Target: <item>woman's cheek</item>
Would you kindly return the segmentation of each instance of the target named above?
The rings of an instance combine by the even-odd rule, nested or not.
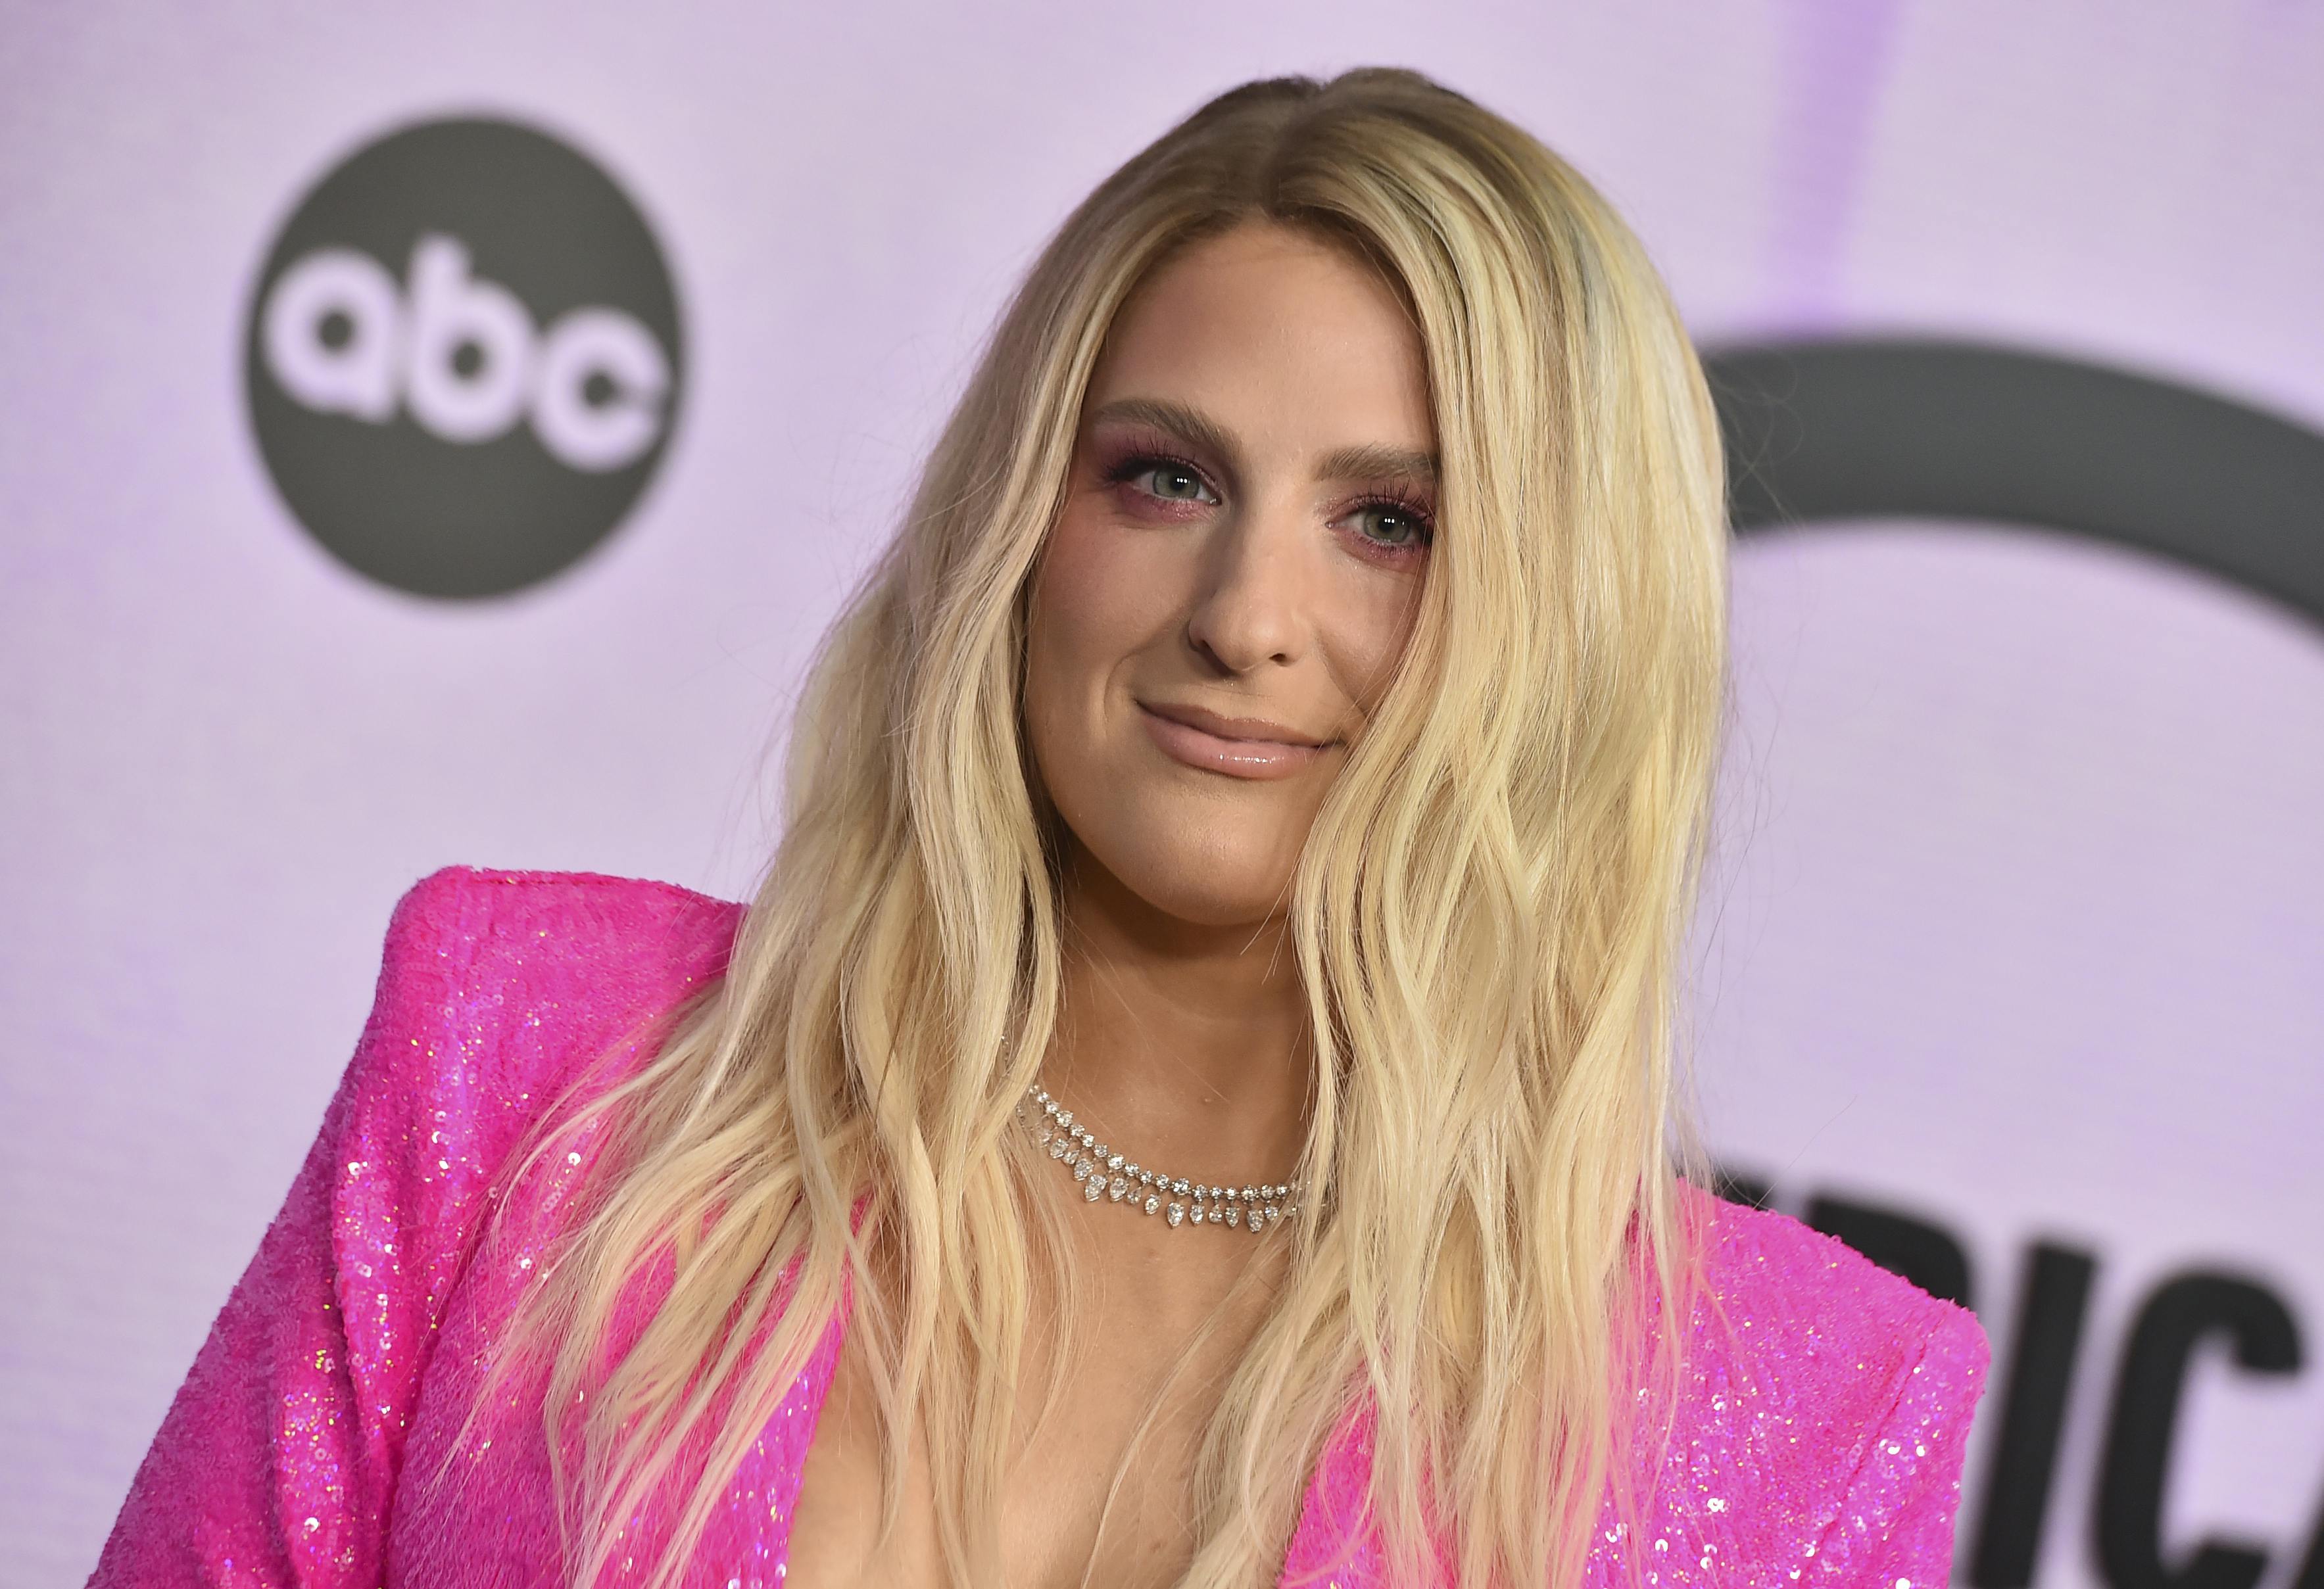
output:
[[[1028,640],[1027,709],[1036,753],[1054,797],[1065,796],[1057,781],[1072,782],[1086,763],[1093,736],[1103,735],[1103,684],[1128,639],[1112,608],[1119,602],[1120,568],[1107,555],[1108,530],[1069,514],[1054,528],[1038,567]]]
[[[1338,620],[1328,631],[1325,647],[1334,681],[1343,694],[1367,717],[1377,707],[1417,624],[1420,588],[1416,579],[1388,583],[1375,579],[1351,583],[1337,605]]]
[[[1065,650],[1089,662],[1110,660],[1137,648],[1166,614],[1173,581],[1167,559],[1159,557],[1136,529],[1110,521],[1102,512],[1067,512],[1053,530],[1042,572],[1042,600]]]

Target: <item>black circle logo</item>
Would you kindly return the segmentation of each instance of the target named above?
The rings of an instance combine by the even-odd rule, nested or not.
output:
[[[274,243],[251,301],[244,377],[258,445],[275,483],[298,521],[335,557],[366,576],[423,597],[469,598],[502,595],[549,579],[600,544],[634,504],[659,461],[676,421],[684,366],[676,296],[662,253],[635,206],[597,165],[561,141],[507,120],[453,118],[410,126],[374,142],[339,164],[303,198]]]

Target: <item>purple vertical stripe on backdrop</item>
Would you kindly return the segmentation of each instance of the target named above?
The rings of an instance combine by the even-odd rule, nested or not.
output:
[[[1862,186],[1873,118],[1888,71],[1900,20],[1901,0],[1863,0],[1862,4],[1835,7],[1804,0],[1784,0],[1779,46],[1782,99],[1772,132],[1775,142],[1766,249],[1768,315],[1773,328],[1801,333],[1827,330],[1840,321],[1846,250]]]

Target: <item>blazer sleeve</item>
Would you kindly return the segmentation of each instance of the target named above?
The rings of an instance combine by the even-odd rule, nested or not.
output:
[[[383,1535],[411,1414],[442,1304],[482,1214],[484,1189],[521,1121],[516,1095],[479,1108],[478,1097],[493,1091],[498,1004],[489,930],[492,894],[453,869],[422,879],[399,903],[388,929],[374,1006],[300,1172],[209,1332],[143,1462],[89,1583],[93,1585],[340,1586],[372,1589],[382,1581]]]
[[[1894,1403],[1872,1436],[1820,1548],[1821,1571],[1814,1581],[1862,1589],[1938,1589],[1950,1582],[1965,1443],[1990,1358],[1987,1340],[1970,1314],[1945,1303],[1941,1314],[1903,1381]]]

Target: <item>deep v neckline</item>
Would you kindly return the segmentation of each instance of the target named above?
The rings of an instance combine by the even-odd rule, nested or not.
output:
[[[1329,1568],[1332,1589],[1360,1589],[1378,1581],[1370,1538],[1353,1538],[1370,1476],[1370,1419],[1359,1412],[1335,1425],[1311,1467],[1285,1559],[1275,1578],[1277,1589],[1319,1582],[1317,1573]],[[815,1347],[779,1408],[761,1443],[784,1454],[769,1512],[774,1536],[769,1542],[777,1580],[787,1580],[791,1530],[803,1489],[806,1464],[836,1370],[853,1310],[853,1285],[843,1273],[840,1298]]]

